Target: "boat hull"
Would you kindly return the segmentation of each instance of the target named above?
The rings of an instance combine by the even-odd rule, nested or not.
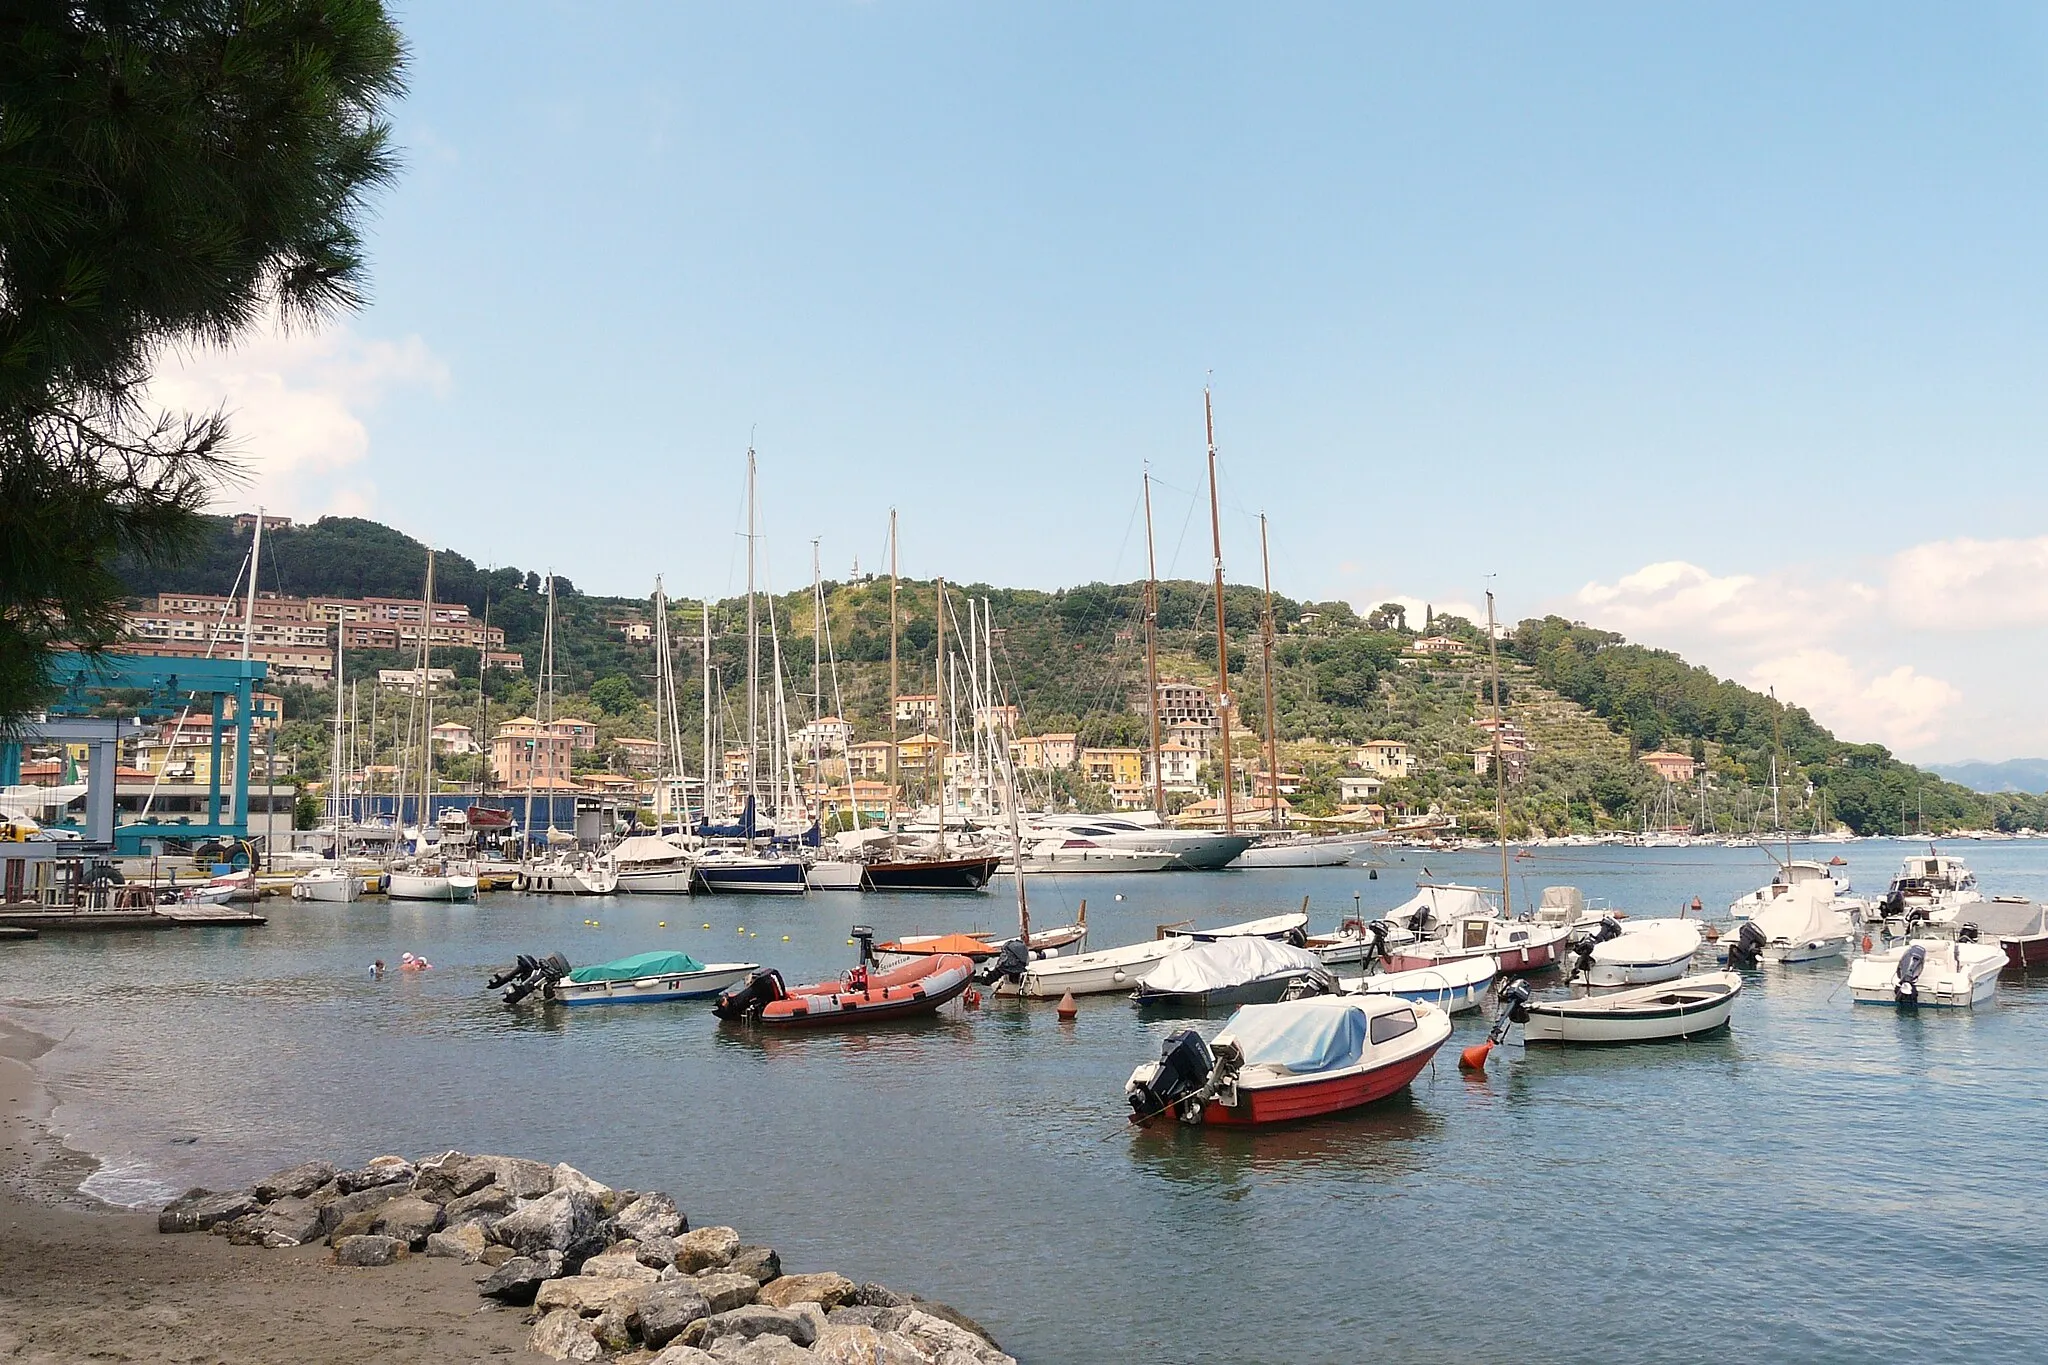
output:
[[[1621,988],[1664,983],[1682,978],[1690,968],[1694,954],[1688,951],[1684,956],[1666,960],[1613,963],[1602,963],[1596,959],[1577,979],[1585,985],[1598,988]]]
[[[558,981],[548,988],[547,1003],[569,1006],[660,1003],[712,997],[745,979],[756,969],[757,964],[720,964],[698,972],[637,978],[623,981],[582,982]]]
[[[1760,956],[1763,962],[1775,965],[1796,965],[1848,957],[1853,938],[1848,933],[1793,941],[1776,940],[1766,945]]]
[[[1498,948],[1483,945],[1465,949],[1445,949],[1433,952],[1420,950],[1414,946],[1390,949],[1385,959],[1386,969],[1391,972],[1423,970],[1453,962],[1474,960],[1484,957],[1496,958],[1501,974],[1522,974],[1543,970],[1556,965],[1566,938],[1561,931],[1556,936],[1516,943]]]
[[[302,877],[292,884],[291,895],[294,900],[324,903],[352,903],[362,897],[365,891],[365,880],[359,876],[351,874],[345,876],[325,877]]]
[[[806,870],[805,879],[810,890],[859,891],[863,889],[864,869],[860,863],[832,860],[822,860],[811,864]]]
[[[805,989],[769,1005],[758,1018],[761,1026],[776,1028],[834,1028],[855,1027],[931,1014],[965,992],[972,983],[972,964],[965,959],[956,957],[935,962],[934,970],[907,988],[885,989],[881,997],[844,990]]]
[[[967,857],[870,863],[863,870],[860,884],[862,890],[873,891],[936,893],[972,893],[985,889],[1000,860],[991,854]]]
[[[387,881],[386,894],[390,899],[449,902],[473,901],[477,893],[475,879],[432,874],[392,872]]]
[[[1225,1126],[1250,1126],[1299,1121],[1355,1109],[1387,1098],[1407,1087],[1434,1056],[1441,1044],[1441,1039],[1426,1049],[1380,1066],[1325,1078],[1313,1078],[1280,1085],[1240,1086],[1236,1106],[1209,1105],[1203,1113],[1204,1123]]]
[[[692,869],[687,865],[676,865],[636,870],[622,867],[617,874],[617,892],[624,894],[655,894],[686,895],[690,893],[694,877]]]
[[[998,984],[997,993],[1019,995],[1030,998],[1055,998],[1070,993],[1077,996],[1132,991],[1142,977],[1180,945],[1161,939],[1155,952],[1129,953],[1109,961],[1087,962],[1088,954],[1050,959],[1037,969],[1026,971],[1019,982]]]
[[[800,862],[765,862],[699,863],[696,869],[696,888],[711,894],[777,895],[800,896],[806,892],[805,869]]]
[[[1294,971],[1233,986],[1198,992],[1155,991],[1140,984],[1132,994],[1133,1005],[1140,1010],[1159,1013],[1198,1012],[1256,1004],[1274,1003],[1284,998],[1290,987],[1310,974],[1304,971]]]
[[[1646,991],[1640,1004],[1609,996],[1598,1001],[1598,1009],[1579,1001],[1535,1002],[1528,1006],[1529,1017],[1523,1028],[1527,1043],[1600,1045],[1679,1040],[1706,1035],[1727,1026],[1742,988],[1739,979],[1727,974],[1718,974],[1722,988],[1714,992],[1673,990],[1663,992]]]
[[[2048,934],[2003,939],[1998,940],[2006,954],[2008,967],[2014,969],[2025,969],[2048,964]]]

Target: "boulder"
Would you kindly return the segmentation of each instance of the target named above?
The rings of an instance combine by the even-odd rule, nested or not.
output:
[[[281,1248],[316,1242],[320,1239],[322,1213],[303,1198],[285,1197],[228,1224],[228,1238],[234,1244]]]
[[[640,1196],[622,1207],[615,1216],[622,1235],[642,1240],[654,1237],[676,1238],[687,1229],[687,1221],[670,1196],[657,1192]]]
[[[425,1254],[430,1257],[442,1257],[459,1259],[465,1263],[474,1263],[480,1260],[487,1248],[483,1227],[473,1222],[462,1224],[455,1228],[430,1234],[425,1241]]]
[[[375,1159],[364,1167],[355,1170],[339,1172],[335,1178],[344,1194],[382,1186],[408,1183],[415,1177],[416,1169],[411,1162],[397,1156],[383,1156]]]
[[[971,1333],[992,1347],[997,1345],[993,1335],[979,1323],[961,1311],[946,1304],[913,1297],[906,1302],[908,1306]]]
[[[497,1267],[478,1287],[481,1295],[509,1305],[524,1306],[533,1302],[539,1288],[562,1273],[562,1259],[559,1252],[549,1252],[537,1257],[513,1257]]]
[[[202,1189],[194,1189],[168,1204],[159,1212],[158,1227],[161,1233],[179,1233],[211,1229],[216,1224],[232,1221],[256,1210],[259,1202],[254,1195],[244,1191],[218,1194]]]
[[[723,1342],[713,1351],[713,1358],[723,1365],[809,1365],[813,1358],[810,1352],[779,1336],[767,1335],[736,1346],[729,1342]]]
[[[441,1156],[421,1161],[412,1182],[412,1191],[420,1197],[442,1205],[493,1184],[495,1173],[489,1163],[471,1158],[461,1152],[451,1151]]]
[[[679,1243],[672,1237],[651,1236],[639,1239],[634,1244],[636,1257],[644,1264],[659,1269],[673,1267],[679,1251]]]
[[[493,1269],[498,1268],[517,1257],[515,1252],[510,1248],[490,1243],[476,1259],[480,1263]],[[482,1225],[471,1223],[460,1226],[467,1227],[476,1227],[482,1230]]]
[[[833,1272],[782,1276],[762,1286],[754,1301],[776,1308],[787,1308],[798,1303],[816,1303],[827,1311],[847,1303],[858,1289],[850,1279]]]
[[[545,1163],[513,1157],[482,1155],[472,1159],[485,1165],[493,1174],[493,1182],[515,1198],[536,1198],[553,1190],[553,1168]]]
[[[723,1272],[712,1272],[676,1281],[689,1287],[705,1299],[714,1315],[752,1304],[760,1288],[759,1283],[746,1276]]]
[[[899,1294],[873,1282],[860,1285],[848,1306],[875,1307],[903,1307],[911,1302],[910,1296]]]
[[[488,1232],[491,1240],[529,1256],[542,1251],[556,1251],[576,1263],[601,1249],[608,1242],[595,1202],[590,1195],[573,1189],[544,1194],[496,1222]]]
[[[251,1188],[256,1198],[266,1203],[285,1198],[304,1199],[335,1179],[336,1169],[333,1163],[322,1160],[313,1160],[285,1169],[257,1181]]]
[[[313,1199],[321,1213],[323,1232],[331,1232],[359,1213],[374,1210],[405,1192],[402,1184],[379,1185],[336,1196],[323,1204]]]
[[[533,1329],[529,1337],[528,1348],[537,1354],[558,1360],[595,1361],[602,1356],[603,1350],[591,1328],[578,1313],[567,1310],[557,1310],[544,1315]]]
[[[703,1270],[724,1267],[729,1264],[741,1246],[737,1232],[730,1227],[717,1226],[691,1230],[678,1238],[678,1250],[675,1265],[686,1274],[693,1274]]]
[[[893,1332],[878,1330],[870,1326],[840,1324],[836,1320],[821,1332],[811,1350],[812,1359],[824,1365],[930,1365],[928,1358],[918,1350],[910,1339]]]
[[[594,1337],[607,1352],[622,1352],[632,1349],[636,1345],[629,1326],[634,1303],[623,1301],[614,1302],[599,1313],[590,1323]]]
[[[588,1316],[593,1316],[623,1299],[630,1310],[646,1282],[617,1279],[603,1279],[578,1275],[548,1280],[538,1287],[534,1300],[535,1308],[544,1311],[567,1308]]]
[[[631,1252],[623,1253],[609,1253],[592,1257],[584,1262],[578,1274],[582,1277],[629,1280],[636,1283],[654,1283],[659,1277],[659,1271],[641,1264]]]
[[[809,1315],[787,1310],[749,1305],[713,1315],[705,1320],[702,1339],[708,1345],[715,1346],[732,1338],[745,1342],[767,1335],[780,1337],[800,1347],[809,1347],[817,1337],[817,1330]]]
[[[416,1249],[424,1245],[426,1238],[441,1227],[443,1215],[441,1206],[411,1193],[387,1201],[375,1211],[374,1232],[403,1240]]]
[[[647,1345],[658,1349],[670,1343],[692,1323],[710,1316],[711,1310],[708,1302],[685,1281],[666,1281],[651,1287],[638,1298],[633,1325]]]
[[[371,1234],[342,1238],[334,1244],[334,1258],[337,1264],[358,1267],[387,1266],[409,1255],[409,1247],[401,1239]]]
[[[516,1210],[516,1199],[507,1189],[494,1184],[488,1184],[472,1192],[447,1201],[444,1206],[444,1222],[450,1226],[466,1221],[477,1220],[490,1223]]]
[[[924,1311],[913,1310],[907,1315],[897,1330],[934,1360],[951,1355],[989,1365],[1014,1365],[1013,1361],[983,1336]]]
[[[677,1343],[665,1348],[649,1365],[719,1365],[717,1358],[694,1346]]]
[[[732,1273],[746,1274],[764,1285],[778,1278],[781,1272],[778,1254],[771,1248],[763,1246],[741,1246],[727,1267]]]
[[[884,1333],[894,1332],[914,1309],[903,1307],[876,1307],[854,1306],[835,1309],[828,1314],[828,1326],[865,1326]]]
[[[559,1163],[551,1169],[551,1191],[579,1190],[601,1204],[615,1193],[612,1188],[588,1176],[566,1163]]]

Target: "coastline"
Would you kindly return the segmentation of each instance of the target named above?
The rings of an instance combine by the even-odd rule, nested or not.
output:
[[[451,1260],[421,1257],[371,1273],[334,1265],[323,1245],[274,1250],[233,1246],[220,1237],[160,1235],[153,1213],[114,1208],[79,1191],[99,1163],[59,1142],[47,1125],[54,1102],[36,1065],[54,1041],[16,1022],[0,1019],[0,1284],[0,1358],[52,1365],[94,1357],[152,1364],[212,1359],[262,1365],[352,1365],[366,1358],[420,1365],[448,1361],[535,1361],[520,1312],[479,1307],[474,1269]]]

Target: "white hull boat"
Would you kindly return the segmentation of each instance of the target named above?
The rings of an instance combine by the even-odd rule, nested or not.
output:
[[[584,896],[610,896],[618,890],[619,875],[615,869],[597,862],[572,863],[566,860],[544,860],[529,864],[520,872],[522,889],[537,894]]]
[[[1531,1001],[1526,1006],[1525,1038],[1528,1043],[1609,1044],[1694,1038],[1726,1026],[1743,985],[1735,973],[1720,972],[1687,976],[1673,982],[1602,995],[1565,1000]]]
[[[1163,872],[1174,863],[1174,855],[1167,852],[1109,846],[1085,837],[1068,837],[1027,843],[1020,868],[1026,875],[1125,874]],[[1020,861],[1013,858],[997,865],[997,875],[1019,871]]]
[[[1738,929],[1734,936],[1719,946],[1726,963],[1737,969],[1757,964],[1798,965],[1848,956],[1858,934],[1853,914],[1843,910],[1829,886],[1808,883],[1778,898]]]
[[[864,865],[860,862],[841,860],[819,860],[810,864],[805,873],[806,884],[810,890],[858,891],[863,887]]]
[[[611,850],[606,860],[616,873],[616,891],[625,894],[662,894],[687,895],[691,891],[694,872],[691,857],[686,850],[658,835],[637,835],[622,841]]]
[[[1360,856],[1370,847],[1369,841],[1346,836],[1279,835],[1262,839],[1243,851],[1232,865],[1239,868],[1256,869],[1346,866]]]
[[[1498,961],[1491,957],[1482,956],[1448,961],[1439,966],[1345,980],[1341,983],[1345,993],[1375,995],[1395,995],[1407,1000],[1432,1004],[1450,1015],[1478,1008],[1499,974]]]
[[[1684,977],[1703,941],[1698,921],[1667,918],[1635,921],[1624,926],[1611,919],[1603,920],[1600,927],[1572,939],[1564,956],[1568,966],[1568,982],[1595,987],[1631,987],[1675,980]],[[1617,932],[1601,936],[1611,926]]]
[[[389,899],[449,902],[473,901],[477,893],[476,877],[445,873],[393,870],[386,879],[386,893]]]
[[[1192,941],[1183,952],[1170,954],[1140,980],[1131,997],[1139,1008],[1197,1010],[1276,1002],[1295,993],[1323,994],[1334,988],[1335,980],[1317,957],[1307,949],[1255,936],[1235,936],[1221,939]]]
[[[1862,957],[1851,964],[1847,980],[1854,1003],[1910,1009],[1924,1007],[1969,1009],[1993,999],[2000,972],[2007,965],[2007,954],[2001,945],[1943,939],[1916,939],[1891,949]]]
[[[1163,927],[1162,937],[1211,940],[1235,937],[1255,937],[1271,939],[1303,939],[1308,916],[1305,911],[1284,913],[1211,929],[1198,929],[1185,924]]]
[[[1827,864],[1806,860],[1794,860],[1786,863],[1770,882],[1733,902],[1730,907],[1730,918],[1739,923],[1755,917],[1794,893],[1813,887],[1824,888],[1830,900],[1849,897],[1851,889],[1846,881],[1834,873]]]
[[[657,894],[686,895],[691,893],[694,871],[687,863],[672,867],[619,869],[616,891],[623,894]]]
[[[305,873],[294,880],[291,891],[293,900],[328,903],[352,903],[363,896],[365,889],[365,878],[347,868],[322,868]]]
[[[759,966],[751,963],[708,964],[695,971],[658,974],[627,979],[580,982],[564,979],[547,989],[547,1002],[564,1005],[660,1003],[714,997],[752,974]]]
[[[999,980],[994,987],[997,994],[1056,999],[1065,994],[1082,995],[1132,991],[1140,979],[1172,954],[1185,950],[1193,940],[1182,938],[1164,938],[1068,956],[1046,958],[1031,964],[1018,980]]]

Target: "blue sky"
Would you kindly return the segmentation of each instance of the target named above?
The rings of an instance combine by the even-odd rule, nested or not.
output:
[[[906,572],[1048,587],[1142,572],[1131,520],[1144,461],[1161,480],[1162,557],[1183,575],[1207,570],[1187,499],[1202,486],[1201,385],[1213,371],[1232,577],[1256,576],[1256,511],[1271,513],[1279,588],[1298,597],[1475,603],[1492,578],[1509,616],[1553,609],[1679,649],[1744,682],[1774,683],[1844,731],[1928,759],[2048,751],[2030,680],[2048,660],[2048,544],[2041,524],[2048,348],[2048,11],[2015,5],[1423,6],[981,5],[405,5],[413,90],[395,117],[409,169],[377,208],[373,306],[318,338],[258,339],[231,356],[191,356],[165,384],[176,398],[223,396],[243,414],[262,497],[290,515],[357,510],[484,559],[555,567],[594,591],[726,591],[735,581],[742,457],[752,433],[778,580],[804,579],[813,535],[831,572],[877,562],[888,507],[900,508]]]

